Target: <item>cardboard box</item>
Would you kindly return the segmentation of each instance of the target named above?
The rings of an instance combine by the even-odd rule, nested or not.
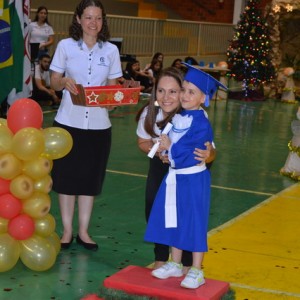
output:
[[[81,84],[77,84],[77,88],[79,92],[78,95],[71,94],[72,101],[74,105],[87,106],[91,107],[104,106],[117,106],[137,104],[139,99],[140,91],[140,86],[139,82],[133,81],[129,81],[125,80],[123,85],[105,86],[83,87]]]

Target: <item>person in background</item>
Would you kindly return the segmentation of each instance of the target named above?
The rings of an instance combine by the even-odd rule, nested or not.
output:
[[[153,56],[151,60],[152,63],[153,60],[157,60],[161,61],[161,68],[163,69],[164,54],[160,52],[156,52]],[[144,69],[145,70],[149,68],[151,64],[151,63],[150,63],[146,65]]]
[[[115,85],[118,78],[122,76],[122,71],[119,52],[117,47],[108,41],[110,37],[105,10],[101,2],[97,0],[81,0],[75,10],[69,32],[70,38],[61,40],[58,44],[50,67],[52,71],[51,78],[51,86],[56,90],[64,89],[61,104],[55,117],[53,126],[63,128],[69,132],[73,139],[73,146],[69,154],[62,158],[54,161],[52,173],[53,189],[58,194],[63,226],[63,234],[61,238],[61,245],[63,249],[69,248],[73,240],[73,221],[76,199],[78,200],[78,222],[79,226],[76,240],[78,244],[89,250],[96,251],[98,247],[97,243],[90,236],[88,230],[95,197],[101,193],[106,172],[106,168],[110,152],[112,131],[107,107],[90,107],[73,105],[70,94],[78,95],[76,84],[81,84],[85,87]]]
[[[48,21],[48,9],[44,6],[40,6],[37,11],[35,18],[29,25],[29,40],[31,47],[31,61],[34,61],[39,58],[40,54],[49,53],[49,48],[54,42],[54,32],[52,27]]]
[[[127,62],[126,67],[121,78],[119,78],[119,83],[123,83],[125,79],[126,80],[132,80],[140,82],[141,90],[144,93],[150,93],[152,89],[152,84],[150,80],[150,78],[145,72],[140,70],[140,64],[138,60],[132,60],[134,61]]]
[[[178,58],[176,59],[172,62],[171,67],[172,67],[176,68],[182,71],[186,70],[185,69],[182,64],[182,59]]]
[[[178,69],[169,67],[163,70],[158,77],[149,102],[140,109],[136,117],[138,124],[137,129],[138,141],[138,145],[141,151],[147,154],[156,141],[161,131],[167,123],[171,121],[174,115],[181,110],[179,98],[182,85],[183,75]],[[155,197],[160,185],[168,171],[169,167],[169,163],[164,163],[168,158],[157,153],[153,158],[149,160],[149,167],[146,186],[145,197],[145,211],[146,221],[148,221]],[[161,267],[169,259],[169,246],[157,243],[154,247],[155,260],[154,265],[154,269]],[[212,161],[215,157],[215,151],[209,143],[206,150],[195,149],[195,156],[197,161]],[[186,272],[192,264],[192,253],[183,251],[182,262]]]
[[[35,67],[33,79],[33,89],[31,98],[41,104],[50,103],[54,108],[58,108],[61,100],[61,92],[57,92],[50,87],[50,75],[49,68],[51,59],[48,54],[42,54],[39,58],[39,63]]]
[[[171,260],[159,268],[152,271],[152,275],[160,279],[166,279],[170,277],[181,277],[183,273],[181,261],[183,250],[193,252],[193,264],[180,285],[185,288],[195,289],[205,283],[202,267],[203,253],[207,251],[207,235],[210,200],[210,173],[206,167],[205,160],[197,166],[194,153],[194,148],[204,148],[207,141],[213,143],[213,132],[209,121],[201,105],[208,106],[211,98],[218,87],[223,85],[206,73],[187,64],[188,70],[184,78],[182,91],[180,97],[180,102],[183,110],[172,118],[173,127],[168,135],[164,134],[160,135],[160,144],[157,152],[167,151],[170,164],[168,174],[163,181],[156,196],[149,218],[144,240],[151,242],[159,243],[171,246]]]
[[[162,63],[161,61],[157,59],[153,59],[148,69],[145,69],[145,73],[150,79],[151,84],[153,85],[155,82],[162,69]]]
[[[184,61],[186,62],[184,63],[187,63],[191,65],[198,65],[198,63],[196,59],[192,57],[188,56],[189,57],[185,57]]]

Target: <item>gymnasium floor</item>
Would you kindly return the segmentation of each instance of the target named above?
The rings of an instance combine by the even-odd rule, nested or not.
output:
[[[208,112],[214,131],[218,155],[212,167],[212,191],[209,239],[209,251],[204,260],[205,277],[227,281],[235,291],[237,300],[300,299],[300,226],[300,185],[280,175],[279,170],[285,162],[288,152],[287,144],[291,137],[290,122],[295,119],[297,104],[286,104],[273,100],[262,102],[245,102],[231,99],[226,106],[225,101],[213,102]],[[148,161],[146,155],[140,152],[136,145],[135,125],[134,117],[137,110],[144,102],[142,98],[139,105],[119,108],[110,113],[113,126],[113,145],[103,194],[97,198],[91,223],[91,233],[100,246],[99,252],[89,252],[74,243],[70,249],[62,251],[58,256],[55,264],[50,270],[40,273],[29,270],[20,262],[11,270],[0,274],[0,299],[36,299],[40,300],[55,299],[79,299],[88,294],[97,293],[104,279],[129,265],[146,266],[153,262],[153,246],[142,241],[145,227],[144,212],[144,192]],[[57,220],[56,233],[61,234],[61,224],[56,195],[51,192],[52,204],[51,212]],[[44,127],[51,126],[54,112],[44,108]]]

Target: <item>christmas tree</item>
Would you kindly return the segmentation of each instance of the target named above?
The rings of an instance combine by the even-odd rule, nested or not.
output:
[[[270,36],[267,23],[262,16],[260,9],[258,7],[259,0],[248,0],[246,4],[245,8],[235,29],[235,34],[227,50],[228,67],[231,69],[231,75],[235,80],[243,82],[244,98],[251,98],[251,91],[257,91],[264,83],[268,83],[274,80],[275,76],[275,69],[271,61],[271,47]]]

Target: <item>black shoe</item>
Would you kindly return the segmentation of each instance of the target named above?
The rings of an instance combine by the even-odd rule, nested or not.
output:
[[[66,249],[70,248],[71,245],[73,241],[73,237],[72,235],[70,242],[62,243],[61,241],[61,249]]]
[[[87,243],[82,240],[79,235],[78,233],[76,239],[77,244],[82,245],[85,249],[93,251],[97,251],[98,249],[98,245],[95,243]]]

